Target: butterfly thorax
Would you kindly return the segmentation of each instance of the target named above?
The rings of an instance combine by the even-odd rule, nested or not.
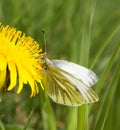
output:
[[[44,72],[48,70],[49,66],[53,66],[53,63],[46,57],[46,53],[45,55],[44,53],[42,57],[40,57],[43,63],[42,66],[42,68]]]

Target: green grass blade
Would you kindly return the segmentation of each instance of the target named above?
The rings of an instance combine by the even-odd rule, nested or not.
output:
[[[112,39],[120,30],[120,24],[118,25],[117,26],[115,29],[110,35],[106,41],[105,39],[105,43],[102,44],[102,45],[95,56],[93,62],[90,67],[91,68],[93,68],[98,60],[100,56],[106,47],[108,44],[109,46],[109,43]]]
[[[117,55],[119,51],[120,47],[120,43],[118,43],[112,54],[109,62],[105,70],[101,76],[100,80],[99,81],[97,86],[96,87],[96,92],[99,93],[101,89],[102,85],[103,86],[107,76],[110,71],[111,68],[115,60],[115,58]]]
[[[79,56],[80,54],[80,60],[79,62],[81,65],[88,66],[89,61],[90,57],[89,58],[90,54],[89,55],[90,51],[91,37],[91,32],[92,22],[94,14],[96,3],[96,1],[90,1],[90,3],[88,2],[89,4],[87,5],[86,3],[86,8],[87,8],[91,7],[90,8],[89,12],[90,11],[88,15],[86,15],[85,24],[83,27],[82,32],[82,38],[80,50]],[[88,130],[89,128],[89,124],[88,120],[89,122],[88,118],[89,110],[87,105],[83,105],[79,107],[78,110],[78,125],[77,129],[80,130]],[[90,7],[87,7],[88,6]]]
[[[115,92],[117,85],[120,74],[120,60],[116,68],[112,79],[109,86],[108,85],[108,89],[105,96],[102,107],[101,107],[97,121],[96,125],[95,126],[94,130],[104,130],[105,123],[107,119],[108,115],[109,114],[111,114],[109,112],[111,104],[112,103]]]

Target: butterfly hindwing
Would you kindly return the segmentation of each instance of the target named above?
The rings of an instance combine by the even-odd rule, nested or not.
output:
[[[48,93],[48,94],[52,99],[54,101],[58,103],[66,105],[70,105],[79,106],[79,105],[88,103],[97,101],[98,99],[98,98],[94,91],[83,82],[82,80],[78,79],[74,76],[73,76],[67,72],[61,69],[57,68],[54,66],[48,66],[47,70],[45,71],[44,72],[43,80],[43,84]]]

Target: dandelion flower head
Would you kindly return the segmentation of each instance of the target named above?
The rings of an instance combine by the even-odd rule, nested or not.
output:
[[[23,87],[23,85],[28,83],[30,85],[31,89],[31,96],[32,96],[36,95],[39,91],[37,84],[37,83],[41,83],[41,77],[40,72],[42,69],[42,60],[41,62],[39,57],[42,55],[42,51],[39,46],[39,44],[30,37],[25,35],[25,34],[18,30],[9,26],[8,25],[4,26],[0,23],[0,92],[2,92],[5,88],[7,91],[11,91],[12,89],[16,88],[16,93],[20,93]]]

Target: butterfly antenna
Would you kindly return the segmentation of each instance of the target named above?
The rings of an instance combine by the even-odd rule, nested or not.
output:
[[[45,29],[42,29],[43,41],[44,44],[43,51],[45,54],[46,56],[46,40],[45,33]]]

